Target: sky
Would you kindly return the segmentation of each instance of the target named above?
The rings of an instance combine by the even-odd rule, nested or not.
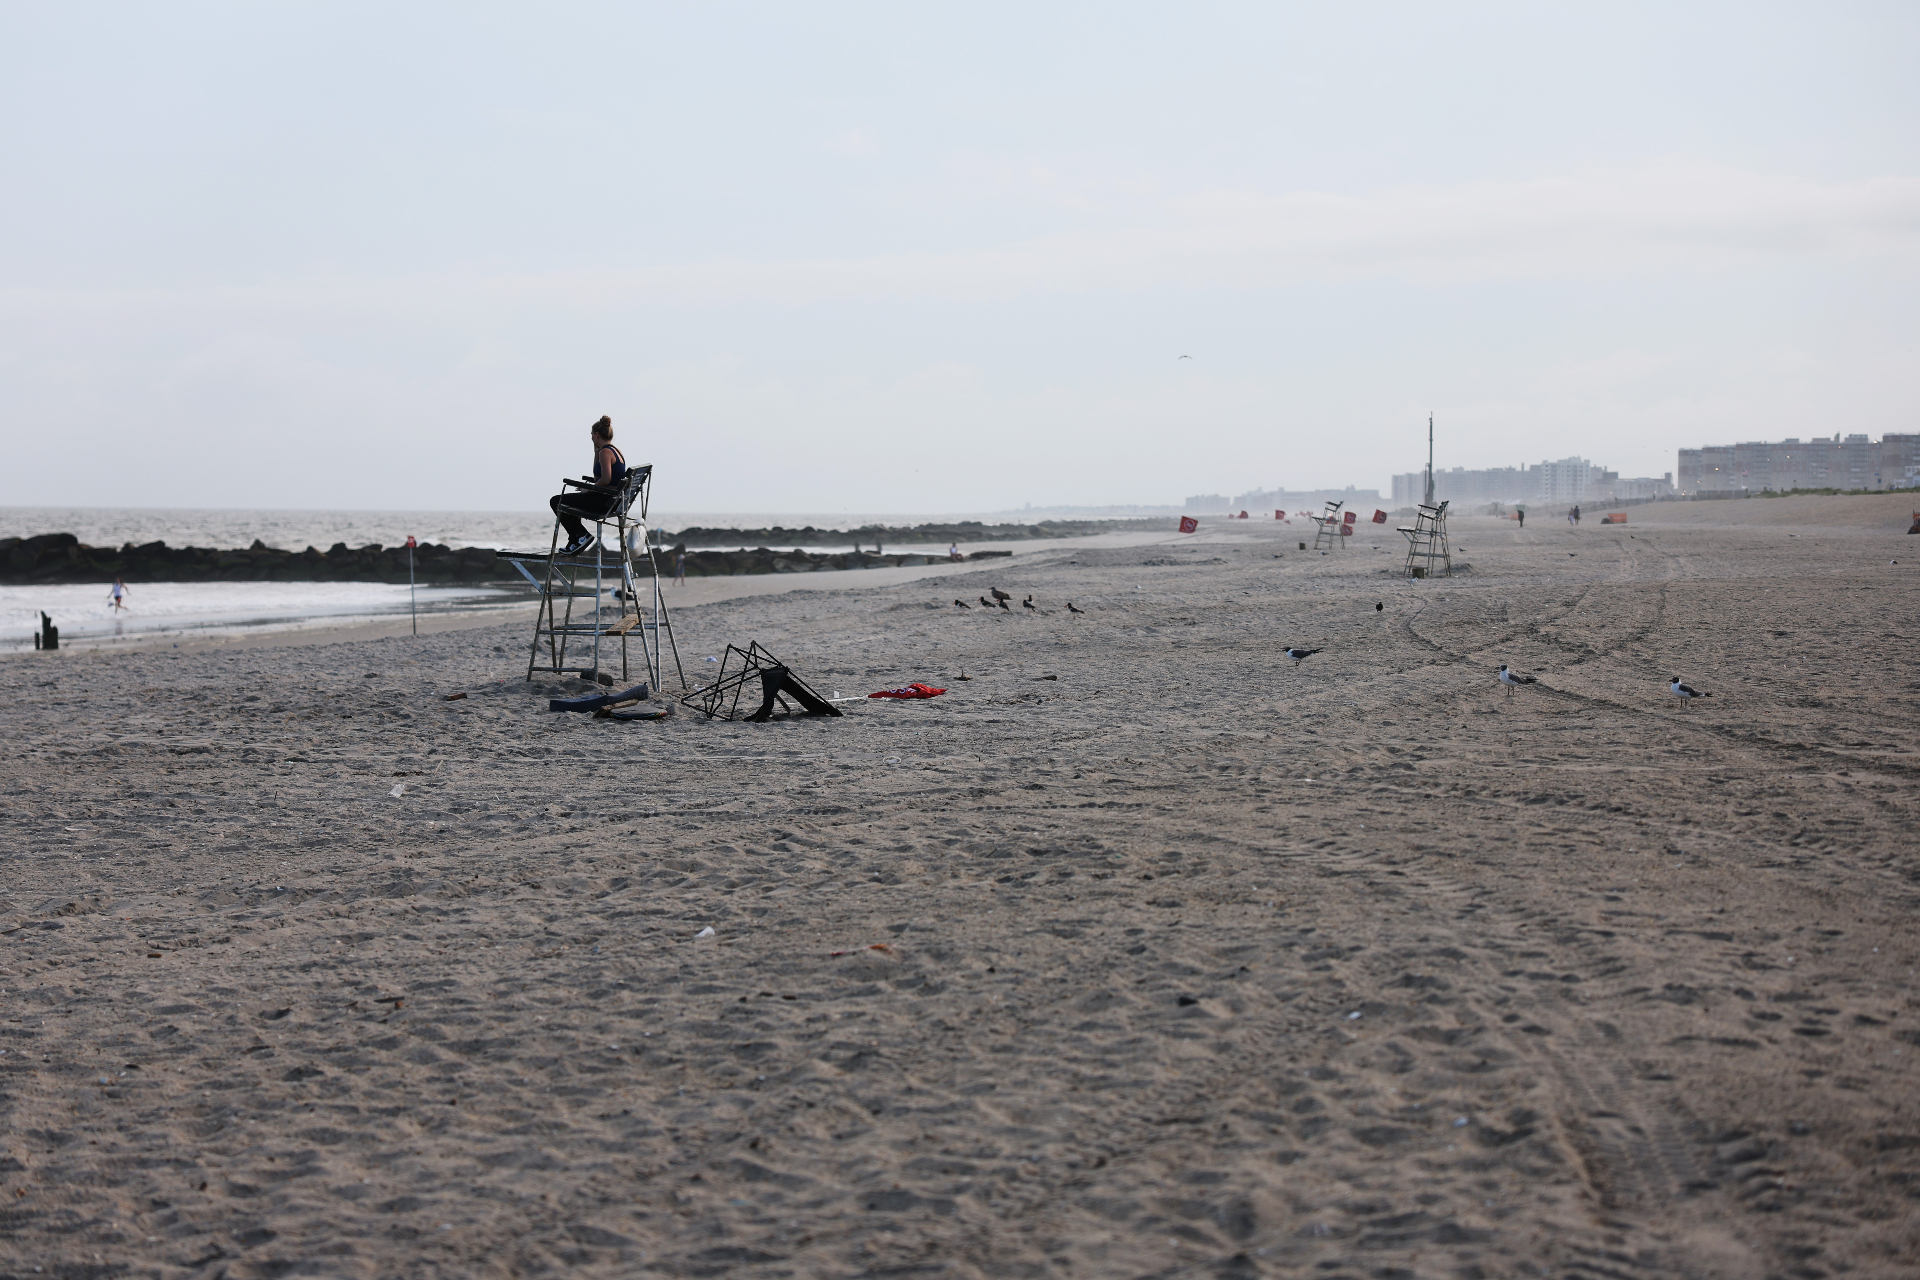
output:
[[[1513,465],[1578,454],[1634,477],[1672,471],[1677,447],[1920,427],[1920,6],[1736,4],[654,5],[0,4],[0,504],[530,510],[590,463],[588,424],[608,413],[629,460],[656,464],[655,505],[669,510],[958,512],[1046,505],[1161,504],[1260,487],[1387,486],[1423,463],[1430,412],[1439,467]]]

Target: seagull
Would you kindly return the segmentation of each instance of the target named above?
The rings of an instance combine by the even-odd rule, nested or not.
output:
[[[1037,608],[1034,604],[1032,595],[1028,595],[1023,601],[1024,608],[1038,612]]]
[[[998,601],[1004,601],[1012,599],[1010,594],[1002,591],[996,587],[991,587],[990,594]]]
[[[1698,690],[1683,683],[1680,676],[1676,675],[1672,677],[1669,689],[1671,694],[1685,702],[1698,698],[1702,698],[1712,696],[1707,692]]]
[[[1182,355],[1177,358],[1183,360],[1189,360],[1193,358],[1189,355]]]
[[[956,607],[964,609],[969,609],[972,607],[962,600],[957,599],[953,602]]]
[[[1086,611],[1078,609],[1071,601],[1067,601],[1067,607],[1071,613],[1084,614]]]
[[[1514,687],[1522,685],[1529,685],[1537,683],[1536,677],[1520,674],[1511,670],[1506,664],[1502,664],[1498,671],[1498,679],[1509,688],[1510,697]]]
[[[1307,658],[1324,650],[1318,649],[1309,649],[1293,647],[1283,651],[1284,656],[1292,661],[1295,669]]]
[[[988,600],[984,597],[978,597],[979,603],[985,608],[990,609],[994,607],[993,603]]]

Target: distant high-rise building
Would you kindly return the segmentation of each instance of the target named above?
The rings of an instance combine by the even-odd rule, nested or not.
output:
[[[1781,492],[1796,489],[1878,490],[1920,487],[1920,458],[1916,458],[1917,434],[1887,433],[1877,445],[1864,433],[1807,439],[1790,438],[1779,442],[1751,442],[1678,450],[1677,489],[1684,494],[1723,492]]]
[[[1536,503],[1547,505],[1657,497],[1673,491],[1671,472],[1663,478],[1622,479],[1617,473],[1578,456],[1531,466],[1479,469],[1456,468],[1434,472],[1435,501],[1448,501],[1456,507],[1482,503]],[[1393,482],[1394,504],[1399,507],[1410,506],[1424,500],[1425,472],[1397,474]]]

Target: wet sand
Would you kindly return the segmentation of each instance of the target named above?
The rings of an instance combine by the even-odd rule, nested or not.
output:
[[[1840,508],[1785,519],[1791,499],[1702,505],[1621,527],[1459,520],[1464,577],[1416,584],[1394,576],[1392,533],[1325,557],[1259,521],[1167,545],[1084,547],[940,576],[684,604],[674,619],[691,674],[729,641],[760,640],[826,693],[926,680],[953,691],[928,703],[859,704],[838,721],[617,724],[544,711],[555,685],[519,680],[524,627],[229,651],[30,655],[3,662],[5,879],[0,880],[0,1271],[45,1275],[1282,1276],[1912,1276],[1920,1253],[1920,846],[1916,831],[1920,542]],[[1013,612],[956,609],[996,585],[1014,594]],[[1715,696],[1682,707],[1664,689],[1676,672]],[[1540,678],[1511,694],[1492,675],[1502,661]],[[1286,644],[1325,649],[1294,671],[1277,654]]]

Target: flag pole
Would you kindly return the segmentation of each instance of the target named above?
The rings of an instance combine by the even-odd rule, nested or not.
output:
[[[417,595],[415,585],[414,552],[416,541],[414,536],[409,535],[407,539],[407,546],[409,553],[409,568],[410,608],[412,615],[412,634],[417,637]]]

